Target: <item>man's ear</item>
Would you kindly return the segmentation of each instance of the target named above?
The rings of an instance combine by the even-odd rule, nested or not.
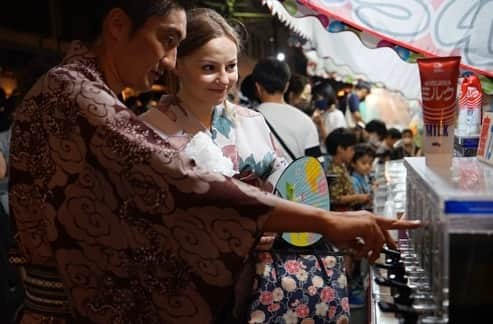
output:
[[[132,29],[132,22],[130,18],[122,9],[118,8],[112,8],[104,20],[103,26],[103,30],[114,40],[119,41],[123,40],[128,39]]]
[[[284,95],[287,91],[289,87],[290,83],[289,81],[288,81],[285,86],[283,92]]]
[[[289,102],[289,103],[293,102],[294,96],[295,96],[293,92],[291,92],[288,94],[288,98],[287,98]]]
[[[257,97],[260,99],[262,98],[264,92],[264,88],[257,82],[255,82],[255,86],[256,92]]]

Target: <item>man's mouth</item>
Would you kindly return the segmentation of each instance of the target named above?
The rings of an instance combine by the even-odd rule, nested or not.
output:
[[[153,82],[155,82],[161,78],[164,74],[164,71],[160,70],[151,70],[150,74]]]

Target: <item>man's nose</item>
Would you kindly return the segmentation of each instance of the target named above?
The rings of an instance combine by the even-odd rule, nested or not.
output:
[[[176,65],[177,49],[175,48],[172,50],[167,51],[160,61],[160,66],[165,69],[167,70],[171,70],[175,68]]]

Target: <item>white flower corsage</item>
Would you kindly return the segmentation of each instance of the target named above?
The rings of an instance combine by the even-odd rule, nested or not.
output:
[[[229,177],[233,176],[237,173],[233,167],[233,162],[228,158],[224,156],[220,148],[214,143],[209,135],[203,132],[198,132],[190,141],[185,148],[184,152],[189,157],[195,161],[196,165],[208,170],[219,173]]]

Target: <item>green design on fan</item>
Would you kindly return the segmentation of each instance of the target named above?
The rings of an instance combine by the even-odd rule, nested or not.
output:
[[[276,190],[280,196],[285,199],[327,210],[329,210],[330,202],[327,181],[322,167],[318,160],[312,157],[305,157],[294,161],[286,168],[276,184]],[[288,233],[283,233],[282,237],[285,241],[294,246],[303,247],[309,246],[319,241],[322,237],[319,233],[292,232]]]

